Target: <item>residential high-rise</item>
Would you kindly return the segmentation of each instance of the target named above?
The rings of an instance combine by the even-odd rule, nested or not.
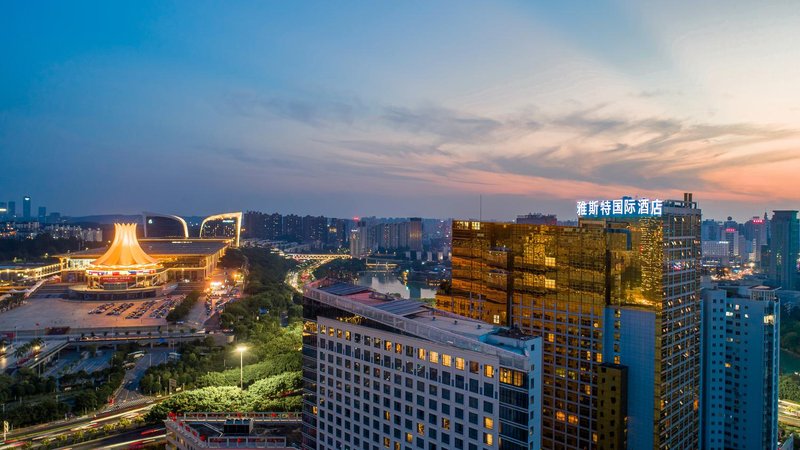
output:
[[[8,202],[7,213],[8,217],[12,219],[16,217],[16,202],[14,201],[10,201]]]
[[[702,446],[705,450],[776,449],[778,438],[778,421],[779,331],[780,309],[774,288],[763,286],[720,286],[713,289],[702,289],[703,352],[702,385]]]
[[[773,216],[770,222],[770,254],[769,277],[774,284],[786,290],[796,290],[798,286],[797,262],[800,251],[800,222],[797,217],[798,211],[794,210],[773,211]]]
[[[296,241],[301,243],[302,237],[302,218],[297,215],[291,214],[283,216],[282,231],[282,236],[287,239]]]
[[[453,221],[452,280],[449,290],[437,296],[437,307],[497,324],[518,326],[526,333],[543,336],[542,449],[588,449],[629,448],[681,449],[698,447],[699,427],[700,345],[699,325],[700,237],[701,214],[690,193],[681,202],[623,198],[614,201],[578,202],[579,226],[560,226],[464,221]]]
[[[23,197],[23,216],[26,220],[31,218],[31,198],[30,196],[27,196]]]
[[[41,206],[39,207],[38,208],[38,220],[43,223],[46,222],[47,217],[46,208],[47,207]]]
[[[370,254],[371,248],[368,244],[368,231],[367,222],[360,220],[355,223],[355,227],[350,232],[350,236],[349,240],[350,246],[350,255],[355,258],[362,258]]]
[[[542,338],[525,335],[518,329],[498,327],[439,310],[417,300],[406,300],[373,292],[368,288],[325,279],[305,286],[303,306],[303,448],[309,450],[360,449],[437,449],[527,450],[540,448],[541,434]],[[565,420],[577,420],[575,413]]]
[[[423,250],[422,233],[423,235],[422,224],[422,218],[410,218],[407,227],[407,243],[409,250],[414,251],[420,252]]]

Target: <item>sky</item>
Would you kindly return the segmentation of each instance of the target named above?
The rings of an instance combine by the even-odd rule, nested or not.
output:
[[[370,216],[479,217],[489,218],[506,219],[528,212],[557,213],[561,219],[575,219],[575,200],[617,198],[624,195],[676,199],[691,191],[707,217],[744,219],[776,209],[800,209],[800,2],[644,2],[623,0],[587,2],[513,1],[291,2],[251,1],[10,2],[4,6],[0,28],[0,201],[33,197],[33,204],[72,215],[150,211],[190,215],[242,209],[341,217]]]

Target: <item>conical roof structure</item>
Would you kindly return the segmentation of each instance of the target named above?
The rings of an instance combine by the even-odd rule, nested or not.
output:
[[[145,266],[153,267],[158,265],[158,261],[149,255],[140,247],[136,234],[136,223],[128,224],[115,224],[115,237],[109,249],[100,257],[90,264],[95,268],[139,268]]]

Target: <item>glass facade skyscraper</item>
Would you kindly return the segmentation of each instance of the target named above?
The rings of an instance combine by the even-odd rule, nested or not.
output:
[[[797,262],[800,251],[800,222],[797,217],[798,211],[794,210],[774,211],[770,226],[770,258],[769,273],[771,281],[776,285],[786,290],[794,290],[798,288]]]
[[[698,448],[699,428],[700,342],[699,328],[700,234],[701,214],[689,193],[680,201],[664,201],[660,215],[639,216],[619,214],[601,218],[582,218],[578,226],[562,226],[464,221],[453,221],[452,284],[437,297],[437,307],[496,324],[517,326],[527,333],[543,336],[542,449],[570,449],[655,448],[661,449]]]

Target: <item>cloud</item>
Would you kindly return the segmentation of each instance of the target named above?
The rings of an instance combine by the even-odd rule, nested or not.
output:
[[[761,194],[738,189],[720,182],[714,174],[723,168],[748,165],[753,167],[782,162],[800,166],[800,153],[794,151],[791,143],[800,140],[800,130],[752,123],[703,123],[675,117],[654,117],[634,118],[607,112],[604,104],[590,108],[576,109],[560,114],[537,112],[511,113],[501,117],[478,116],[443,108],[386,108],[380,120],[406,140],[396,138],[328,141],[349,154],[362,154],[361,165],[372,166],[375,171],[407,169],[433,186],[484,189],[488,186],[496,193],[535,193],[544,189],[555,195],[575,197],[577,187],[592,192],[609,188],[626,189],[625,193],[691,190],[716,195],[752,199]],[[554,191],[547,184],[560,187]]]
[[[358,100],[327,97],[320,95],[313,98],[292,98],[281,96],[266,96],[250,92],[238,92],[225,95],[220,106],[221,111],[227,114],[254,118],[263,117],[269,117],[294,121],[314,127],[322,127],[335,124],[347,124],[352,125],[362,112],[363,107]]]
[[[501,132],[507,131],[511,128],[521,131],[531,132],[539,128],[539,124],[534,121],[519,118],[509,121],[461,112],[440,107],[433,107],[411,108],[391,106],[383,108],[382,121],[391,128],[417,135],[424,135],[431,136],[442,142],[454,142],[463,143],[486,142],[507,138]]]

